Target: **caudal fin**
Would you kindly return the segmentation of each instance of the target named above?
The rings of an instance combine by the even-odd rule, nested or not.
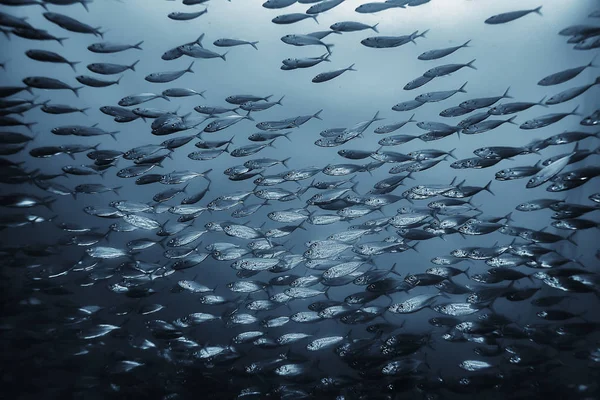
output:
[[[73,62],[68,62],[68,63],[75,73],[76,72],[78,71],[76,69],[75,66],[80,63],[80,61],[75,61]]]
[[[79,96],[79,95],[78,91],[84,87],[85,86],[79,86],[81,87],[71,88],[71,89],[78,98]]]
[[[127,67],[133,71],[135,71],[135,67],[140,61],[141,60],[137,60],[137,61],[130,65],[131,66]]]
[[[185,71],[185,72],[194,73],[194,70],[193,72],[192,68],[194,64],[194,61],[192,61],[188,68]]]

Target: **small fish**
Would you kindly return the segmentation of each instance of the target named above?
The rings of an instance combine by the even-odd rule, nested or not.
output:
[[[94,34],[92,35],[103,37],[104,32],[100,32],[100,27],[94,28],[77,20],[62,14],[49,12],[42,13],[47,20],[69,31],[79,33]]]
[[[195,63],[193,62],[184,70],[152,73],[146,76],[145,80],[152,83],[167,83],[175,80],[182,76],[186,73],[193,73],[195,72],[191,69]]]
[[[168,14],[168,18],[178,21],[188,21],[194,19],[207,13],[207,8],[204,9],[204,10],[196,12],[192,12],[188,13],[184,12],[172,12]]]
[[[222,39],[218,39],[212,43],[218,47],[229,47],[243,45],[251,45],[254,49],[258,50],[257,46],[255,45],[259,43],[259,41],[255,41],[253,42],[241,40],[233,39],[228,39],[224,38]]]
[[[541,10],[542,6],[533,9],[517,11],[509,12],[504,13],[495,15],[485,20],[485,24],[501,24],[513,21],[531,13],[537,13],[538,15],[542,15]]]
[[[29,58],[34,60],[43,62],[60,63],[68,64],[75,72],[76,70],[75,66],[81,62],[77,61],[69,61],[63,57],[56,53],[44,50],[31,49],[26,51],[25,53]]]
[[[306,19],[311,18],[318,24],[317,15],[306,14],[300,13],[293,13],[287,14],[277,16],[271,21],[276,24],[290,24],[298,22]]]
[[[465,82],[459,89],[447,91],[442,91],[425,93],[420,95],[415,98],[416,101],[421,103],[436,102],[442,101],[447,99],[457,93],[467,93],[464,89],[468,82]]]
[[[64,89],[71,90],[78,98],[79,96],[78,91],[83,88],[83,86],[77,87],[73,87],[57,79],[40,76],[34,76],[23,79],[23,83],[24,83],[29,87],[41,89],[53,90],[57,90]]]
[[[111,75],[121,73],[127,71],[125,70],[130,70],[135,71],[135,66],[139,63],[139,59],[130,65],[126,65],[106,63],[93,63],[87,65],[87,69],[92,72],[104,75]]]
[[[353,64],[348,67],[343,69],[321,73],[314,77],[312,80],[313,83],[320,83],[328,81],[337,77],[347,71],[357,71],[357,70],[353,68],[355,64]]]
[[[96,53],[107,54],[121,52],[129,49],[133,49],[142,50],[141,45],[143,44],[143,40],[133,45],[131,45],[109,42],[105,42],[95,43],[87,47],[89,51]]]
[[[465,47],[469,47],[468,44],[472,41],[468,39],[468,41],[461,45],[447,48],[443,49],[433,50],[427,51],[418,56],[418,60],[433,60],[437,59],[442,58],[453,53],[458,50]]]
[[[556,113],[544,115],[527,121],[520,125],[520,129],[530,130],[542,128],[560,121],[570,115],[581,116],[581,114],[577,113],[579,106],[577,106],[569,113]]]
[[[340,32],[351,32],[360,31],[368,29],[371,29],[377,33],[379,33],[377,27],[379,23],[372,25],[371,26],[360,22],[348,21],[341,22],[335,23],[330,26],[330,29]]]

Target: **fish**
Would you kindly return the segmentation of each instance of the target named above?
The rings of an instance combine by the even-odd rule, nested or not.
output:
[[[124,107],[136,105],[144,103],[158,98],[162,98],[168,101],[170,101],[168,97],[164,95],[160,95],[152,93],[141,93],[138,94],[127,96],[119,100],[118,105]]]
[[[426,30],[419,34],[417,30],[409,35],[395,36],[381,36],[369,37],[360,41],[364,46],[372,48],[390,48],[397,47],[401,46],[410,42],[414,43],[416,38],[422,37],[426,37],[427,30]]]
[[[492,24],[492,25],[505,23],[510,22],[525,16],[531,13],[535,13],[539,15],[542,15],[541,11],[542,5],[533,9],[516,11],[508,12],[500,14],[495,15],[483,21],[487,24]]]
[[[600,76],[592,83],[587,85],[571,88],[563,91],[557,94],[550,97],[546,102],[547,105],[551,105],[558,104],[568,101],[584,93],[595,85],[600,84]]]
[[[587,64],[583,66],[567,69],[547,76],[541,79],[537,84],[541,86],[550,86],[555,85],[569,81],[577,76],[586,69],[594,67],[594,59]]]
[[[182,12],[172,12],[168,14],[168,18],[178,21],[188,21],[194,19],[207,13],[207,9],[206,9],[196,12],[188,12],[190,13]]]
[[[223,38],[222,39],[218,39],[213,42],[214,45],[218,47],[228,47],[244,45],[250,45],[256,50],[258,50],[258,47],[256,45],[260,42],[258,41],[253,41],[253,42],[235,39],[231,39]]]
[[[37,61],[55,63],[59,63],[68,64],[76,73],[76,65],[80,63],[79,61],[69,61],[62,56],[54,52],[43,50],[33,49],[29,49],[25,53],[29,58]]]
[[[352,67],[354,67],[354,64],[353,64],[348,67],[343,69],[321,73],[315,76],[312,80],[313,83],[320,83],[328,81],[337,77],[347,71],[358,71]]]
[[[93,34],[102,38],[105,32],[100,31],[101,27],[94,28],[88,25],[66,15],[57,13],[50,12],[46,12],[42,14],[47,20],[69,31],[79,33]]]
[[[88,50],[95,53],[104,54],[109,54],[121,52],[132,49],[142,50],[141,45],[145,42],[143,41],[138,42],[138,43],[131,45],[112,42],[102,42],[94,43],[88,46]]]
[[[24,83],[29,87],[41,89],[45,89],[58,90],[64,89],[71,90],[79,98],[79,90],[83,88],[83,86],[77,87],[73,87],[57,79],[40,76],[33,76],[22,79]]]
[[[462,48],[469,47],[470,39],[461,45],[447,48],[443,49],[430,50],[425,52],[416,57],[420,60],[433,60],[442,58],[447,56]]]
[[[127,70],[131,70],[135,72],[135,66],[139,63],[140,59],[129,65],[124,65],[108,63],[93,63],[87,65],[87,69],[92,72],[104,75],[109,75],[118,74],[126,71]]]
[[[298,13],[293,13],[289,14],[285,14],[277,16],[271,20],[276,24],[290,24],[298,22],[306,19],[311,18],[318,23],[317,19],[317,15]]]
[[[464,89],[467,83],[466,81],[459,89],[447,91],[430,92],[419,95],[414,100],[421,103],[436,102],[445,100],[457,93],[467,93]]]
[[[360,22],[350,21],[341,21],[343,22],[338,22],[331,25],[330,28],[331,29],[338,32],[352,32],[365,30],[370,29],[379,34],[377,27],[379,23],[372,25],[371,26]]]
[[[520,125],[520,128],[528,130],[534,129],[538,129],[552,124],[560,121],[570,115],[581,116],[581,114],[576,113],[580,106],[576,106],[570,113],[556,113],[544,115],[527,121]]]
[[[152,73],[146,76],[145,80],[152,83],[165,83],[173,81],[181,77],[186,73],[195,73],[192,69],[194,62],[192,62],[185,70],[175,71],[162,72]]]
[[[543,168],[538,172],[530,178],[526,185],[526,188],[533,188],[539,186],[544,183],[551,179],[562,171],[568,164],[570,160],[574,153],[571,153],[549,164]]]

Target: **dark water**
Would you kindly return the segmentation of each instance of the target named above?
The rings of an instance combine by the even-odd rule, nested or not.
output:
[[[302,13],[315,4],[305,1],[280,9],[268,9],[256,1],[218,0],[187,6],[178,1],[104,0],[60,6],[61,1],[4,1],[0,1],[2,116],[31,124],[30,129],[2,119],[2,232],[2,388],[14,398],[140,398],[151,399],[202,398],[367,398],[598,398],[599,326],[598,169],[597,147],[597,126],[587,119],[599,108],[597,85],[560,104],[539,104],[513,114],[491,116],[485,121],[515,119],[488,131],[470,135],[468,126],[436,141],[413,140],[394,146],[380,146],[380,140],[397,135],[423,136],[434,122],[455,126],[466,118],[509,102],[542,102],[566,90],[592,84],[597,77],[598,3],[546,1],[541,10],[502,24],[484,23],[491,16],[517,10],[531,10],[543,4],[527,1],[438,0],[371,13],[355,12],[361,1],[348,0],[316,17],[290,24],[271,23],[279,14]],[[120,153],[187,135],[191,139],[146,172],[163,175],[174,171],[209,172],[190,180],[185,192],[159,204],[152,198],[158,193],[187,184],[135,184],[139,177],[119,177],[135,160]],[[167,251],[179,250],[156,233],[181,217],[172,208],[211,183],[182,234],[235,223],[249,228],[252,238],[210,229],[184,247],[201,262],[182,270]],[[152,134],[152,118],[115,119],[100,110],[132,95],[174,88],[193,89],[205,96],[167,97],[125,108],[159,108],[184,128],[167,135]],[[202,132],[212,120],[235,114],[228,112],[205,120],[194,106],[238,107],[225,98],[243,94],[283,101],[217,132]],[[340,21],[356,21],[377,28],[327,35],[321,41],[330,46],[329,60],[309,68],[281,69],[283,59],[327,56],[325,46],[293,46],[281,40],[284,35],[323,31]],[[498,171],[536,165],[545,159],[573,153],[571,163],[548,175],[545,183],[526,189],[530,176],[512,180],[498,180]],[[24,87],[28,77],[52,78],[76,88],[81,75],[120,83],[105,87],[82,87],[77,97],[71,90],[45,90],[29,80],[30,92],[9,93],[8,87]],[[521,150],[485,168],[456,169],[455,161],[473,157],[476,149],[507,145]],[[291,321],[279,327],[265,327],[264,320],[309,311],[310,304],[327,301],[337,313],[310,323]],[[445,280],[434,275],[435,259],[465,248],[493,253],[482,258],[470,253],[451,267],[468,271]],[[360,229],[365,233],[350,239],[324,242],[318,246],[347,245],[323,257],[328,267],[316,268],[308,250],[311,243]],[[466,82],[465,92],[404,112],[391,107],[429,92],[456,90]],[[402,87],[433,67],[470,63],[476,68],[464,67],[409,91]],[[193,143],[232,139],[227,151],[212,160],[192,160],[187,155],[200,150]],[[445,317],[438,306],[466,302],[480,308],[442,327],[432,318]],[[442,111],[472,99],[499,97],[508,89],[508,96],[460,116],[444,117]],[[237,158],[235,150],[257,143],[248,136],[292,132],[252,155]],[[194,59],[177,48],[203,35],[202,46],[225,57]],[[275,161],[262,171],[244,170],[234,180],[223,171],[261,157]],[[374,48],[360,43],[368,37],[411,35],[398,47]],[[554,113],[569,113],[577,107],[576,114],[539,129],[523,129],[523,123]],[[94,126],[115,136],[55,135],[53,128]],[[397,303],[425,294],[438,295],[414,313],[397,313]],[[104,76],[85,68],[92,63],[133,64],[135,69]],[[77,33],[57,25],[40,5],[87,25]],[[593,62],[574,77],[552,86],[537,84],[544,77]],[[314,167],[301,181],[279,179],[273,186],[259,185],[261,178]],[[193,71],[165,84],[144,79],[151,73],[185,70],[194,60]],[[39,61],[25,54],[32,49],[57,53],[77,66]],[[141,47],[108,54],[89,51],[88,46],[104,41]],[[279,286],[277,277],[314,277],[313,284],[290,297],[293,278]],[[236,245],[248,252],[222,261],[210,245]],[[315,143],[325,129],[347,128],[330,148]],[[359,170],[335,177],[318,170],[337,164],[359,164]],[[45,101],[88,110],[55,115],[41,110]],[[419,60],[423,52],[463,45],[469,45],[437,60]],[[319,215],[346,216],[353,210],[370,212],[319,226],[313,220]],[[236,219],[235,210],[265,202],[264,190],[275,197],[251,215]],[[354,68],[327,82],[311,83],[316,74],[350,67]],[[95,149],[118,151],[114,164],[85,155]],[[371,288],[352,280],[393,268],[396,274],[380,275]],[[350,180],[339,194],[318,187],[317,182]],[[208,13],[187,21],[168,18],[170,12],[197,12],[206,8]],[[221,37],[259,43],[220,48],[212,43]],[[230,282],[259,282],[255,293],[236,292]],[[25,39],[41,31],[66,39],[63,43]],[[236,343],[235,336],[251,331],[267,342]],[[526,212],[515,207],[542,199],[550,208]],[[414,120],[393,132],[378,135],[376,128],[410,119]],[[393,176],[406,178],[386,194],[378,183]],[[118,210],[118,200],[149,206],[146,211]],[[127,244],[143,237],[159,244],[133,251]],[[277,344],[276,339],[291,333],[311,335],[289,344]],[[278,222],[269,213],[287,210],[296,216],[292,222]],[[380,294],[364,304],[351,304],[350,294]],[[84,184],[102,184],[101,193],[74,193]],[[257,123],[287,120],[280,129],[260,130]],[[67,166],[84,167],[92,175],[62,174]],[[271,310],[252,310],[252,301],[270,299]],[[340,150],[368,152],[359,160],[343,158]],[[345,262],[359,262],[355,270],[325,270]],[[335,337],[330,345],[314,351],[313,340]],[[187,291],[184,280],[203,285],[205,293]],[[551,296],[567,296],[556,305],[535,305]],[[112,218],[90,215],[90,208],[118,213]],[[203,304],[201,297],[216,294],[224,304]],[[440,190],[432,196],[413,197],[422,187]],[[452,193],[464,194],[442,209],[431,202],[451,200]],[[249,244],[258,240],[272,249],[250,251]],[[460,228],[481,226],[481,234],[462,234]],[[68,156],[64,151],[74,145],[91,147]],[[454,282],[464,289],[459,295],[443,289]],[[470,361],[484,362],[476,372],[460,363]],[[364,244],[383,247],[372,255],[361,250]],[[573,187],[552,193],[548,188],[565,182]],[[328,201],[310,202],[317,193],[331,196]],[[34,157],[54,145],[56,155]],[[163,53],[173,49],[179,57],[166,61]],[[239,193],[240,203],[218,199]],[[389,173],[408,164],[415,172]],[[250,272],[260,261],[276,264]],[[441,161],[430,169],[418,170],[431,160]],[[287,364],[301,369],[297,374],[285,369]],[[272,229],[287,227],[281,238]],[[464,322],[475,322],[473,331],[466,330]],[[417,222],[399,221],[408,214]],[[452,156],[423,152],[434,149]],[[569,131],[562,142],[554,136]],[[64,175],[44,180],[42,174]],[[197,43],[187,50],[202,51]]]

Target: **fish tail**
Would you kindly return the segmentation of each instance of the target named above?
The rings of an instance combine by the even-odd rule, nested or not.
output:
[[[458,92],[467,93],[466,89],[465,91],[464,89],[468,82],[469,81],[465,82],[459,89]]]
[[[472,40],[470,40],[466,41],[463,45],[460,46],[463,47],[470,47],[469,44],[471,41]]]
[[[115,141],[117,140],[116,135],[116,134],[120,132],[121,131],[113,131],[115,132],[110,132],[109,134]]]
[[[116,84],[118,85],[119,84],[121,79],[122,79],[124,75],[122,75],[117,79]]]
[[[494,180],[490,180],[484,187],[483,190],[487,191],[488,192],[493,195],[495,195],[491,190],[490,188],[491,184],[493,181]]]
[[[284,94],[277,102],[276,100],[276,104],[282,105],[282,103],[281,103],[285,96]]]
[[[578,246],[578,245],[573,238],[577,231],[574,231],[574,232],[567,236],[566,239],[566,240],[570,242],[576,246]]]
[[[258,50],[257,46],[255,45],[259,43],[259,41],[256,41],[248,43],[255,49]]]
[[[453,154],[456,149],[456,148],[453,149],[448,152],[448,154],[449,156],[456,160],[457,160],[457,159],[454,154]]]
[[[81,0],[80,2],[81,4],[87,12],[89,12],[88,3],[90,3],[93,1],[91,0]]]
[[[321,120],[323,119],[319,116],[320,114],[323,110],[322,108],[321,110],[320,110],[313,115],[312,114],[312,118],[315,118]]]
[[[104,31],[100,31],[100,28],[102,27],[98,27],[97,29],[96,27],[94,34],[99,36],[103,39],[104,38],[104,34],[108,32],[108,29]]]
[[[193,72],[192,68],[194,64],[194,61],[192,61],[188,68],[185,71],[185,72],[194,73],[194,70]]]
[[[71,89],[78,98],[79,96],[79,95],[78,91],[84,87],[85,86],[79,86],[81,87],[71,88]]]
[[[119,190],[123,188],[123,186],[119,186],[114,188],[110,190],[114,191],[113,192],[119,196],[120,196]]]
[[[130,69],[135,72],[135,67],[140,61],[141,60],[137,60],[137,61],[133,63],[133,64],[128,67]]]
[[[516,115],[512,117],[507,120],[506,122],[513,124],[518,125],[518,123],[515,123],[514,120],[517,116]]]
[[[211,182],[211,181],[208,176],[208,175],[213,169],[211,168],[207,170],[203,172],[202,171],[202,175],[207,181]],[[187,188],[187,185],[186,186]]]
[[[541,13],[541,10],[542,6],[540,6],[532,10],[534,12],[540,15],[540,16],[544,15]]]
[[[256,121],[251,117],[250,113],[252,112],[248,111],[245,117],[243,117],[252,121]]]
[[[52,204],[58,199],[51,197],[47,198],[45,198],[42,204],[45,207],[50,211],[53,211]]]
[[[288,167],[287,162],[292,158],[290,157],[287,158],[281,161],[281,165],[282,163],[287,169]]]
[[[145,41],[141,41],[137,43],[132,46],[132,48],[140,50],[142,50],[141,46],[144,42]]]
[[[164,99],[170,102],[170,101],[169,97],[163,94],[162,94],[157,97],[159,97]]]
[[[75,73],[76,71],[77,73],[75,66],[76,65],[80,63],[80,61],[76,61],[72,62],[68,62],[68,63]]]
[[[545,96],[535,105],[539,105],[547,108],[548,106],[545,102],[547,96]]]
[[[228,51],[223,54],[218,57],[222,58],[225,62],[226,60],[226,56],[228,53]]]
[[[379,33],[378,28],[377,30],[377,25],[378,27],[379,23],[376,23],[376,24],[370,27],[370,29],[371,29],[377,33]]]
[[[64,47],[63,41],[69,39],[65,37],[66,38],[56,38],[56,39],[62,47],[63,45]]]
[[[582,114],[578,113],[577,112],[579,108],[579,104],[578,106],[576,106],[570,114],[578,116],[583,116]]]
[[[32,131],[31,127],[36,124],[38,123],[36,122],[29,122],[31,123],[27,123],[23,124],[29,129],[27,130]]]
[[[472,65],[476,60],[477,59],[473,59],[473,60],[466,64],[466,66],[472,69],[478,70],[477,69],[476,67]]]
[[[347,70],[350,71],[357,71],[357,70],[353,68],[355,64],[354,63],[348,67]]]
[[[316,23],[319,24],[318,20],[317,19],[317,15],[315,14],[316,15],[311,15],[311,19],[312,17]]]
[[[40,3],[42,2],[38,3],[40,6],[44,8],[44,10],[48,11],[48,9],[45,3]]]

